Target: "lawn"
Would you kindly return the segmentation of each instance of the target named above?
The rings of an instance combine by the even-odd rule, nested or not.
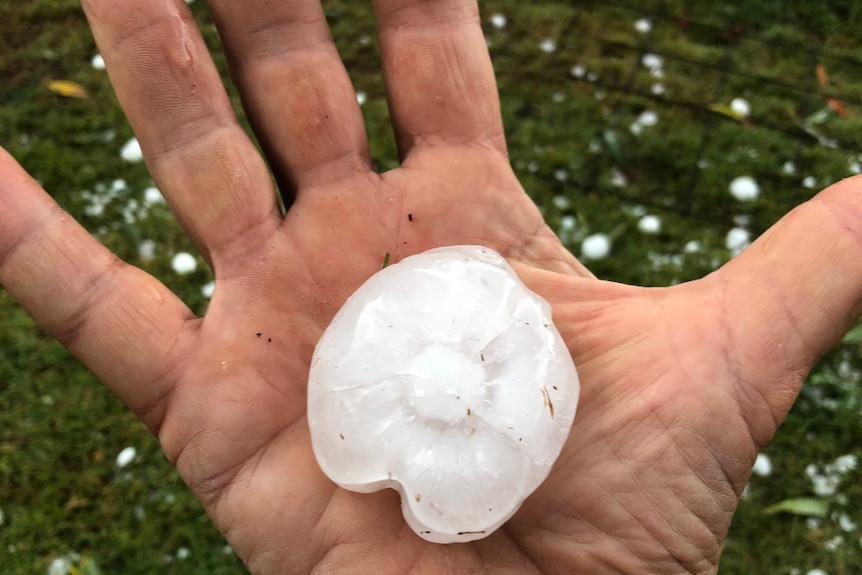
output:
[[[787,211],[825,186],[862,169],[862,4],[833,0],[708,2],[704,0],[569,2],[490,0],[481,3],[486,33],[497,71],[513,166],[524,185],[564,241],[602,278],[645,285],[666,285],[700,277],[725,262]],[[143,428],[105,389],[0,289],[0,572],[12,574],[80,572],[190,574],[242,573],[244,569]],[[0,0],[0,142],[89,230],[124,259],[156,275],[199,312],[205,311],[211,275],[175,222],[129,142],[133,137],[102,69],[93,60],[96,50],[77,1]],[[719,573],[730,575],[754,573],[850,575],[862,564],[862,471],[855,463],[862,454],[862,329],[857,327],[810,375],[797,404],[758,464],[732,528]],[[366,2],[335,0],[325,3],[331,26],[363,104],[375,164],[382,171],[398,164],[380,78],[373,22]],[[191,4],[213,48],[219,48],[203,2]],[[76,85],[50,84],[57,80],[75,82],[87,97],[68,97]]]

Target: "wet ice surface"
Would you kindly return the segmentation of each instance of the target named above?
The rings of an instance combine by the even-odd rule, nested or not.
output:
[[[322,470],[341,487],[362,493],[390,487],[400,491],[405,520],[419,536],[437,543],[463,542],[486,537],[512,516],[524,500],[546,478],[569,433],[579,394],[579,381],[569,353],[552,322],[549,305],[526,288],[501,256],[489,249],[476,246],[456,246],[428,251],[383,269],[361,286],[340,310],[316,346],[309,378],[308,415],[314,451]]]

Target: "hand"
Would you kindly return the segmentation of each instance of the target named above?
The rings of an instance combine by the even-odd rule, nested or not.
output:
[[[862,180],[846,180],[791,213],[740,256],[704,280],[665,289],[644,289],[597,281],[563,248],[514,178],[507,159],[495,84],[475,5],[471,0],[376,0],[375,5],[389,101],[403,165],[382,175],[371,170],[360,111],[317,2],[210,1],[243,101],[289,209],[282,217],[268,168],[237,123],[215,69],[183,2],[177,0],[83,1],[119,98],[140,140],[150,171],[185,229],[215,271],[216,289],[206,316],[198,319],[157,280],[119,261],[62,211],[8,155],[0,152],[0,283],[143,419],[235,550],[255,573],[664,573],[714,573],[730,521],[758,449],[767,443],[793,403],[806,372],[862,311]],[[404,524],[395,492],[360,495],[338,489],[321,473],[312,455],[304,412],[307,371],[313,346],[339,305],[391,255],[392,261],[441,244],[483,244],[503,253],[530,287],[549,300],[582,377],[582,396],[576,423],[552,475],[504,527],[487,539],[463,545],[433,545],[420,540]]]

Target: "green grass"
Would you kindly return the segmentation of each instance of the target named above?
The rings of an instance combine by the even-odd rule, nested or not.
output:
[[[810,176],[819,188],[850,174],[849,161],[862,151],[862,63],[845,57],[859,56],[862,7],[839,0],[731,2],[682,1],[542,3],[489,0],[482,5],[498,77],[513,166],[546,217],[577,254],[584,236],[602,232],[613,238],[612,256],[589,264],[600,277],[647,285],[664,285],[703,276],[729,257],[724,238],[730,229],[742,224],[755,235],[815,192],[802,184]],[[243,569],[140,423],[0,290],[0,570],[9,574],[44,573],[54,559],[70,554],[94,559],[104,573],[236,573]],[[123,258],[160,277],[198,311],[207,305],[200,287],[210,279],[202,264],[193,275],[179,277],[170,270],[170,258],[178,251],[194,252],[163,205],[152,206],[130,223],[124,215],[138,211],[150,179],[143,165],[122,162],[118,151],[132,135],[104,74],[89,65],[96,48],[76,1],[0,0],[0,38],[0,140],[64,206]],[[818,566],[831,575],[854,574],[862,563],[859,529],[846,531],[847,520],[862,525],[862,471],[850,471],[829,500],[830,512],[814,526],[806,516],[764,514],[765,507],[787,499],[815,495],[805,467],[827,464],[846,454],[862,455],[859,370],[862,346],[857,338],[836,348],[812,374],[788,420],[766,451],[775,466],[770,477],[754,477],[732,527],[720,573],[803,573]],[[383,171],[397,164],[378,67],[373,23],[366,4],[338,0],[326,3],[332,28],[357,89],[368,95],[364,106],[375,164]],[[757,200],[742,205],[727,194],[728,181],[739,174],[755,176],[763,191]],[[76,80],[88,89],[89,99],[64,99],[45,89],[52,79]],[[658,80],[637,63],[646,52],[664,57],[663,95],[651,92]],[[752,102],[752,117],[743,123],[714,110],[740,96]],[[126,182],[98,215],[82,190],[101,195],[120,177]],[[657,111],[659,122],[634,136],[630,124],[645,110]],[[637,231],[643,214],[659,215],[663,224],[659,234]],[[121,470],[114,465],[118,453],[129,445],[137,448],[137,459]],[[845,98],[849,117],[825,112],[827,97]],[[634,20],[654,14],[652,34],[636,33]],[[142,260],[137,251],[142,238],[154,241],[154,258]],[[494,11],[507,15],[508,25],[500,31],[487,22]],[[804,127],[839,142],[842,148],[823,147]],[[544,38],[556,38],[559,49],[548,55],[537,48]],[[829,85],[820,86],[813,71],[818,62],[829,72]],[[596,75],[593,82],[570,75],[574,65]],[[203,22],[208,18],[202,1],[192,6]],[[794,174],[781,170],[788,161],[796,166]],[[219,40],[208,31],[208,43],[217,48]]]

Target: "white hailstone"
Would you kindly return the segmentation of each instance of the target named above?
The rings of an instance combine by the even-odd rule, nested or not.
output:
[[[848,168],[849,172],[853,175],[857,175],[862,173],[862,161],[854,158],[848,159]]]
[[[856,530],[858,526],[846,513],[841,513],[838,517],[838,522],[839,526],[843,531],[848,532],[852,532]]]
[[[818,568],[819,569],[814,569],[810,570],[805,574],[807,575],[829,575],[827,572]]]
[[[144,205],[148,207],[158,204],[166,203],[164,197],[158,188],[152,186],[144,189]]]
[[[222,547],[222,553],[225,555],[231,555],[233,554],[233,550],[231,546],[226,544]]]
[[[655,126],[658,122],[658,117],[657,113],[651,110],[646,110],[641,113],[637,119],[637,122],[646,127]]]
[[[117,457],[116,462],[117,467],[122,468],[126,466],[133,461],[137,454],[135,447],[126,447],[119,453]]]
[[[829,539],[824,542],[823,546],[827,551],[834,552],[838,550],[842,546],[844,542],[843,536],[837,535]]]
[[[740,98],[736,98],[731,101],[730,108],[738,117],[743,118],[747,118],[750,114],[750,105],[746,99]]]
[[[586,74],[586,68],[582,65],[574,65],[570,71],[571,75],[577,78],[583,78]]]
[[[648,234],[656,234],[660,232],[662,227],[661,219],[655,215],[645,215],[638,221],[638,229],[642,232]]]
[[[554,178],[558,181],[560,182],[564,182],[568,180],[569,175],[567,170],[563,169],[559,169],[554,172]]]
[[[655,84],[651,87],[651,92],[655,95],[663,95],[665,92],[665,85],[660,82]]]
[[[555,207],[560,210],[565,210],[571,207],[571,200],[568,196],[562,195],[557,195],[552,198],[552,202]]]
[[[753,466],[752,473],[762,477],[767,477],[771,475],[773,470],[771,459],[765,453],[759,453]]]
[[[594,260],[599,260],[603,259],[609,255],[611,248],[611,240],[606,234],[598,233],[585,237],[581,244],[581,253],[584,258]]]
[[[91,64],[94,69],[100,70],[104,70],[106,66],[103,58],[100,54],[96,54],[91,60]]]
[[[553,324],[549,304],[527,289],[499,253],[479,246],[450,246],[418,254],[383,268],[358,288],[338,312],[314,349],[308,383],[308,419],[314,453],[325,475],[344,488],[365,494],[390,487],[400,492],[404,519],[420,537],[435,543],[467,542],[488,536],[514,514],[524,500],[544,481],[568,436],[577,403],[580,383],[568,349]]]
[[[599,78],[598,74],[594,72],[589,72],[586,76],[587,81],[593,83],[595,83]]]
[[[638,19],[634,24],[635,30],[640,33],[649,33],[652,29],[652,22],[648,19]]]
[[[730,193],[739,201],[750,201],[754,200],[759,196],[760,190],[758,183],[751,176],[740,176],[731,181],[729,188]]]
[[[123,159],[129,162],[140,162],[143,158],[142,151],[139,143],[136,138],[131,138],[122,148],[120,154]]]
[[[177,274],[184,275],[194,272],[197,267],[197,261],[191,254],[184,252],[179,252],[172,259],[172,267]]]
[[[560,229],[566,231],[570,232],[574,230],[577,226],[577,222],[576,217],[571,215],[567,215],[560,218]]]
[[[700,242],[696,240],[691,240],[684,245],[683,251],[690,254],[699,252],[703,248]]]
[[[639,135],[644,127],[654,127],[658,122],[658,114],[651,110],[644,110],[633,122],[630,127],[630,131],[635,135]]]
[[[546,38],[540,42],[539,46],[542,51],[546,53],[550,53],[554,52],[557,48],[557,44],[555,40],[550,38]]]
[[[66,557],[60,557],[53,560],[49,566],[47,571],[47,575],[68,575],[72,570],[72,562]]]
[[[795,175],[797,170],[795,163],[792,161],[788,161],[783,164],[782,168],[782,172],[787,175]]]
[[[494,13],[490,18],[491,23],[494,27],[498,29],[502,29],[506,27],[507,23],[507,19],[505,15],[501,13]]]
[[[816,178],[812,176],[808,176],[802,181],[802,185],[806,188],[811,189],[815,188],[817,186],[817,182]]]
[[[356,98],[357,102],[361,107],[367,100],[367,95],[365,92],[361,91],[357,91],[356,94]]]
[[[749,231],[743,228],[735,227],[729,231],[726,237],[726,247],[733,255],[737,255],[750,245],[751,240]]]
[[[611,171],[611,184],[619,188],[625,187],[628,183],[627,177],[618,167],[614,167]]]
[[[211,281],[201,287],[201,293],[205,298],[209,299],[214,295],[215,281]]]
[[[181,547],[177,550],[176,557],[179,560],[184,560],[188,558],[190,554],[190,550],[186,547]]]
[[[146,261],[152,260],[154,258],[156,245],[154,241],[149,239],[145,239],[141,241],[138,247],[138,254],[140,258]]]
[[[644,66],[651,70],[661,70],[663,67],[664,61],[662,57],[651,53],[643,55],[641,62]]]
[[[858,457],[852,454],[848,454],[839,457],[832,463],[830,467],[840,474],[845,474],[856,469],[858,464]]]

